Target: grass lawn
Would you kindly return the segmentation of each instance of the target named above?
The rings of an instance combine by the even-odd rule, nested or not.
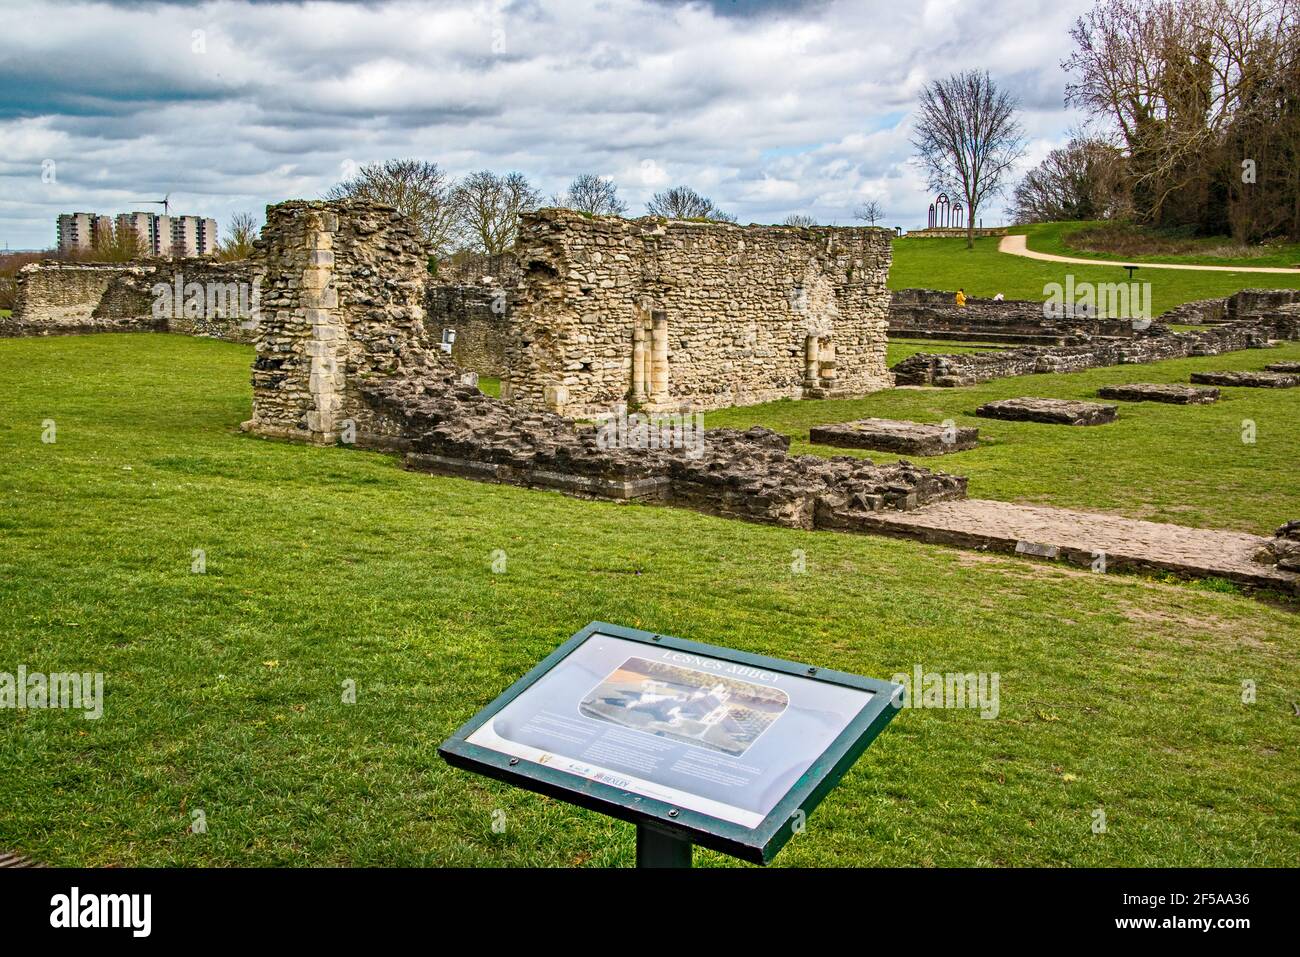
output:
[[[1186,383],[1192,370],[1261,369],[1269,362],[1300,359],[1300,342],[1280,347],[1142,365],[1110,367],[1065,375],[1034,375],[1001,379],[971,387],[887,390],[854,400],[784,401],[705,413],[706,427],[763,425],[792,435],[795,449],[829,455],[855,454],[886,462],[900,456],[807,445],[806,438],[812,425],[874,416],[939,423],[948,418],[981,429],[978,449],[917,461],[934,468],[970,476],[970,496],[1116,512],[1143,519],[1270,534],[1281,522],[1300,516],[1300,454],[1295,424],[1300,416],[1300,390],[1227,388],[1215,405],[1188,407],[1151,403],[1122,403],[1119,422],[1102,427],[1072,428],[978,418],[972,413],[986,401],[1027,395],[1099,401],[1096,392],[1101,385],[1140,381]],[[1243,420],[1255,422],[1256,442],[1242,443]]]
[[[780,865],[1300,865],[1300,764],[1294,760],[1299,635],[1295,609],[1241,596],[886,539],[761,527],[667,508],[579,501],[562,495],[407,473],[387,455],[268,442],[236,433],[249,409],[249,347],[173,336],[142,334],[0,340],[0,671],[104,671],[107,695],[101,721],[57,711],[0,711],[0,846],[55,865],[631,865],[633,827],[445,767],[434,752],[441,739],[578,627],[597,618],[880,677],[913,669],[999,672],[1001,716],[983,721],[976,711],[903,711],[780,857]],[[1227,421],[1250,409],[1267,437],[1282,396],[1234,396],[1220,409],[1144,410],[1113,431],[1056,429],[1048,446],[1010,424],[988,427],[1002,445],[1022,444],[1020,483],[1069,500],[1119,477],[1134,497],[1192,495],[1206,512],[1256,525],[1272,509],[1241,501]],[[980,392],[882,395],[878,412],[914,403],[962,412]],[[948,459],[990,491],[998,446]],[[1128,457],[1140,421],[1149,446],[1173,442],[1165,456]],[[1219,469],[1198,475],[1185,459],[1195,439]],[[1268,481],[1278,457],[1266,439],[1253,450]],[[808,573],[791,574],[792,549],[806,551]],[[207,834],[187,834],[194,810],[205,812]],[[1034,392],[1083,388],[1040,377]],[[41,444],[42,420],[56,420],[57,443]],[[192,551],[206,550],[207,574],[191,574]],[[489,571],[495,548],[508,553],[506,573]],[[344,680],[356,680],[357,704],[340,702]],[[1257,683],[1257,703],[1240,702],[1244,679]],[[1091,833],[1096,808],[1106,810],[1106,833]],[[505,812],[506,832],[492,833],[496,810]],[[831,415],[850,406],[803,404]],[[700,851],[702,866],[732,862]]]
[[[889,340],[887,348],[887,365],[892,366],[919,352],[953,354],[961,354],[998,351],[1004,347],[997,344],[973,342],[966,342],[943,340],[929,340],[901,338]]]
[[[1026,233],[1029,250],[1059,255],[1140,263],[1148,262],[1293,268],[1300,264],[1300,242],[1251,247],[1250,255],[1233,255],[1241,250],[1229,237],[1186,238],[1182,235],[1125,224],[1079,221],[1066,221],[1029,225],[1012,231]],[[1089,249],[1087,244],[1090,233],[1104,239],[1101,248]],[[1152,251],[1148,253],[1132,252],[1133,247],[1142,247],[1145,243]],[[1259,277],[1265,287],[1272,285],[1269,275]]]
[[[921,288],[952,290],[963,288],[969,294],[988,298],[1001,291],[1008,299],[1045,300],[1044,287],[1049,283],[1064,283],[1066,274],[1074,275],[1076,284],[1128,282],[1128,272],[1118,267],[1081,265],[1040,261],[998,252],[998,237],[976,239],[974,249],[967,250],[964,239],[903,238],[893,241],[893,262],[888,281],[890,289]],[[1149,269],[1136,272],[1135,281],[1151,282],[1152,312],[1156,316],[1186,301],[1226,296],[1246,287],[1300,288],[1300,275],[1178,271]],[[1030,249],[1037,249],[1033,232],[1029,239]],[[1015,231],[1029,231],[1035,227],[1022,227]],[[1251,265],[1265,265],[1252,259]]]

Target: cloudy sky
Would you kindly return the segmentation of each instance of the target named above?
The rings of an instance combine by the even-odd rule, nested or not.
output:
[[[308,2],[84,3],[1,0],[6,34],[0,58],[0,248],[44,248],[54,243],[54,216],[63,211],[123,212],[170,192],[173,212],[215,216],[223,226],[231,214],[290,198],[316,198],[359,164],[408,155],[436,161],[455,175],[482,168],[523,171],[549,196],[582,171],[613,177],[636,215],[654,190],[687,183],[745,222],[778,222],[791,212],[809,213],[824,223],[851,223],[854,207],[867,198],[881,201],[889,225],[922,226],[928,201],[924,181],[909,160],[909,124],[918,91],[927,81],[967,67],[986,68],[1021,99],[1032,161],[1062,142],[1079,117],[1062,106],[1069,25],[1090,0],[714,0],[443,0],[349,3]],[[984,213],[988,224],[1002,221],[1002,202]]]

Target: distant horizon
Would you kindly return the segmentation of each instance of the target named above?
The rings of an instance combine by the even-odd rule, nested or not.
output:
[[[857,204],[877,200],[890,227],[922,228],[932,193],[911,157],[911,119],[923,84],[965,68],[985,69],[1020,100],[1029,147],[1013,180],[1065,142],[1082,117],[1064,104],[1070,24],[1090,0],[1008,0],[915,9],[875,0],[804,0],[787,4],[611,0],[596,7],[570,0],[507,5],[455,0],[434,7],[398,0],[313,6],[311,30],[302,30],[302,6],[292,3],[158,3],[106,0],[79,5],[73,18],[62,0],[33,0],[28,16],[10,18],[10,40],[0,60],[0,133],[7,147],[0,169],[0,246],[39,250],[54,242],[54,217],[67,211],[131,212],[140,195],[171,196],[175,205],[227,225],[232,215],[293,198],[316,199],[365,164],[410,157],[436,162],[456,179],[477,170],[521,171],[548,198],[583,172],[613,178],[635,217],[658,189],[688,184],[741,222],[778,223],[791,213],[809,214],[825,225],[852,225]],[[989,226],[1006,223],[1001,196],[981,211]]]

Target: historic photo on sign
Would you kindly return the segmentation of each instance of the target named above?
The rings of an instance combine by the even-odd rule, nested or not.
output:
[[[632,656],[608,676],[581,702],[581,714],[633,729],[739,756],[785,711],[790,699],[783,690]]]

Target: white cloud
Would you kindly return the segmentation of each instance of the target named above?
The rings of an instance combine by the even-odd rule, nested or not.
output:
[[[656,189],[688,183],[745,221],[779,221],[795,210],[847,224],[857,203],[872,197],[885,205],[891,225],[922,223],[928,199],[921,176],[909,163],[907,118],[925,81],[965,67],[985,67],[1022,97],[1035,159],[1060,142],[1076,118],[1062,109],[1068,25],[1089,0],[930,0],[919,7],[890,0],[758,5],[759,14],[739,16],[740,6],[646,0],[470,0],[466,2],[309,3],[73,4],[33,0],[22,17],[10,17],[0,63],[0,242],[18,248],[50,245],[57,213],[76,208],[116,213],[171,191],[174,209],[218,217],[289,198],[317,198],[354,165],[402,155],[435,160],[457,175],[479,168],[525,171],[548,196],[581,171],[613,176],[636,214]],[[41,182],[41,162],[57,162],[58,183]],[[193,31],[202,29],[205,53],[192,52]]]

